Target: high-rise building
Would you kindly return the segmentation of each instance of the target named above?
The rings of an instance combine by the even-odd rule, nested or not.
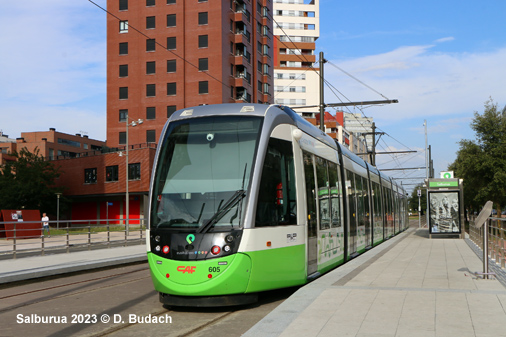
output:
[[[273,67],[272,0],[107,0],[107,9],[112,15],[107,15],[107,143],[111,148],[126,144],[126,121],[142,119],[145,123],[129,129],[128,144],[156,143],[167,118],[177,109],[205,104],[245,102],[262,103],[272,102],[273,93]]]
[[[372,131],[373,117],[364,117],[358,113],[352,113],[338,112],[338,114],[342,114],[343,125],[347,130],[355,135],[355,137],[363,139],[366,144],[367,151],[372,151],[373,147],[373,140]]]
[[[293,106],[319,105],[319,81],[318,68],[312,68],[316,60],[315,51],[315,42],[319,36],[319,0],[273,0],[274,20],[274,50],[274,103]],[[318,108],[308,108],[301,110],[296,110],[305,117],[314,118],[314,112],[318,112]]]

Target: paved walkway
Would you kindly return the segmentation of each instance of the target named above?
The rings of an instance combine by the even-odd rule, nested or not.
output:
[[[506,288],[496,279],[485,280],[475,277],[471,272],[482,271],[482,262],[463,239],[428,238],[427,231],[410,229],[302,288],[247,332],[244,336],[432,336],[506,336]]]

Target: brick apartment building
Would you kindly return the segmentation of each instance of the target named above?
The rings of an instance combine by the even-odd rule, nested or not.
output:
[[[33,153],[38,149],[40,155],[50,160],[69,158],[75,158],[89,153],[95,151],[100,151],[106,144],[105,142],[88,138],[88,136],[79,134],[71,135],[57,131],[51,127],[49,131],[29,132],[23,132],[20,137],[14,140],[2,135],[0,141],[0,153],[6,157],[0,157],[0,166],[7,158],[12,159],[9,154],[24,148]]]
[[[126,143],[125,121],[143,119],[145,123],[129,130],[129,144],[156,143],[167,118],[177,109],[205,104],[232,103],[238,102],[273,103],[273,66],[272,5],[271,0],[126,0],[107,0],[107,8],[110,13],[107,17],[107,144],[112,148]]]

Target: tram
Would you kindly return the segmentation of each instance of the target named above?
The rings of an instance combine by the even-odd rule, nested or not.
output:
[[[285,106],[254,104],[222,104],[194,107],[176,111],[167,122],[162,132],[154,163],[150,190],[149,223],[147,232],[147,252],[153,284],[163,305],[204,307],[244,304],[256,301],[259,292],[304,284],[395,235],[408,227],[406,192],[394,181]]]

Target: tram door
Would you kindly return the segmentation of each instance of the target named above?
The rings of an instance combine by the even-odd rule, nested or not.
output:
[[[305,152],[303,154],[306,193],[307,225],[308,244],[307,249],[308,249],[307,254],[308,258],[307,262],[308,276],[316,272],[317,270],[317,219],[316,198],[315,175],[312,155]]]
[[[348,208],[349,220],[350,220],[348,238],[348,255],[350,255],[357,252],[357,231],[358,227],[357,220],[357,204],[356,195],[355,174],[346,169],[346,188],[347,198],[349,202],[348,204],[349,210]]]

